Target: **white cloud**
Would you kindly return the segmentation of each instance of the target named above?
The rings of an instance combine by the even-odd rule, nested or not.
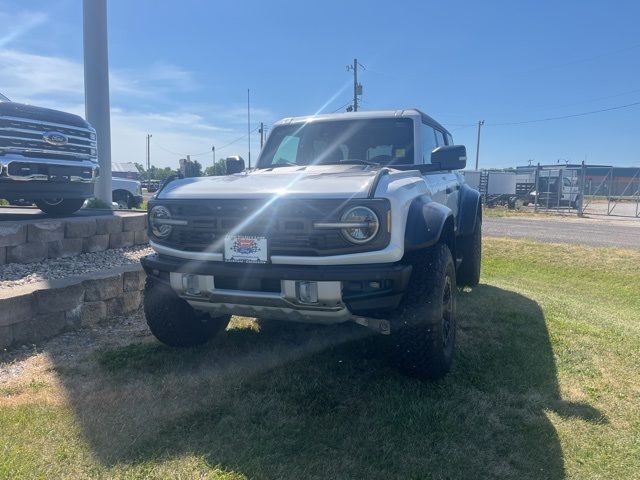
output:
[[[247,142],[246,137],[221,151],[221,147],[245,135],[247,131],[231,128],[221,127],[208,123],[197,115],[175,112],[165,112],[161,114],[138,113],[112,109],[111,121],[112,129],[112,161],[117,162],[132,161],[144,164],[146,160],[146,134],[151,133],[153,136],[151,142],[151,160],[153,165],[177,167],[178,159],[187,154],[196,155],[192,158],[199,161],[205,166],[210,165],[212,160],[211,147],[217,145],[217,158],[237,154],[247,158]],[[252,137],[252,151],[254,160],[259,148],[259,137],[254,133]],[[190,123],[189,118],[194,118],[194,122]]]
[[[81,63],[62,57],[39,55],[16,50],[0,50],[0,83],[9,97],[33,99],[41,96],[60,95],[82,98],[84,86],[84,71]],[[195,84],[192,77],[192,73],[168,64],[157,64],[138,70],[112,70],[110,74],[110,89],[113,96],[151,98],[170,91],[184,91],[193,89]]]
[[[246,134],[246,107],[234,105],[206,105],[200,102],[189,105],[184,101],[171,107],[171,94],[189,92],[192,96],[199,88],[192,72],[172,64],[157,62],[135,68],[111,69],[110,82],[112,162],[133,161],[145,164],[146,134],[152,134],[152,163],[157,166],[177,166],[177,160],[185,154],[204,154],[193,158],[208,166],[211,162],[211,145],[218,145],[218,158],[234,154],[248,155],[246,138],[225,149],[219,148]],[[84,72],[82,62],[60,56],[50,56],[5,47],[49,20],[45,14],[29,12],[10,15],[0,11],[0,25],[11,25],[0,34],[0,85],[3,93],[12,100],[70,112],[84,116]],[[254,118],[272,120],[272,115],[267,110],[256,108],[251,110]],[[259,139],[256,133],[252,138],[252,150],[257,154]]]
[[[185,154],[209,152],[212,145],[222,146],[246,134],[246,108],[242,106],[206,105],[199,103],[192,105],[182,104],[173,108],[141,111],[135,107],[141,99],[146,104],[155,97],[165,97],[168,92],[196,88],[192,73],[177,67],[164,64],[157,64],[138,70],[122,70],[110,74],[112,162],[131,161],[145,163],[145,139],[147,132],[152,134],[152,163],[158,166],[177,166],[177,160]],[[14,50],[1,50],[0,55],[0,83],[4,94],[13,100],[71,112],[84,116],[84,88],[82,64],[67,58],[40,55]],[[246,139],[218,152],[218,157],[237,154],[247,157],[247,143]],[[256,108],[252,110],[253,118],[271,119],[272,115],[265,109]],[[259,137],[254,133],[252,140],[252,148],[254,160],[259,147]],[[207,154],[195,158],[208,165],[211,157]],[[182,154],[172,154],[168,150]]]
[[[4,48],[9,44],[38,26],[46,22],[48,17],[47,15],[41,12],[22,12],[15,15],[11,15],[0,12],[0,23],[3,27],[4,31],[0,37],[0,48]]]
[[[59,57],[37,55],[13,50],[0,50],[0,84],[9,98],[34,99],[41,96],[60,95],[71,97],[82,98],[83,86],[83,70],[81,65],[71,60]]]
[[[123,69],[112,71],[110,78],[111,88],[115,91],[132,94],[139,96],[150,96],[149,85],[153,86],[153,94],[156,95],[162,92],[176,91],[185,92],[191,91],[197,88],[197,84],[193,77],[193,73],[178,66],[162,62],[157,62],[140,69]]]

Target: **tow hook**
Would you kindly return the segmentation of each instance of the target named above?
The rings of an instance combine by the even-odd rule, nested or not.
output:
[[[371,329],[381,334],[385,335],[389,335],[391,331],[390,326],[390,322],[387,320],[379,319],[368,317],[354,317],[354,322]]]

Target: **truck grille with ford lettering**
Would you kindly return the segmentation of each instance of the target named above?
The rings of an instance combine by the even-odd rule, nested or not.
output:
[[[0,116],[0,153],[14,153],[31,158],[44,158],[68,160],[97,160],[95,132],[92,128],[10,116]]]

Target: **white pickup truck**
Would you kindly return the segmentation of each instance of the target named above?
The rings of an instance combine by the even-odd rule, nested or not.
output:
[[[113,203],[117,205],[118,208],[125,209],[139,208],[143,201],[141,182],[137,180],[116,177],[112,177],[112,197]]]
[[[456,298],[458,286],[474,286],[479,282],[481,254],[481,209],[479,193],[467,186],[458,171],[466,166],[466,147],[455,145],[449,131],[417,109],[348,113],[283,119],[275,125],[254,168],[220,177],[187,178],[169,183],[149,203],[149,240],[156,253],[141,259],[147,275],[144,304],[148,326],[159,340],[171,346],[191,346],[205,342],[226,327],[232,314],[250,316],[266,321],[279,320],[328,324],[351,321],[389,335],[398,365],[409,374],[435,379],[447,374],[452,363],[456,334]]]

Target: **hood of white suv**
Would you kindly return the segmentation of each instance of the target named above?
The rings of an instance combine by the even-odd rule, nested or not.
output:
[[[319,165],[317,166],[300,166],[263,169],[226,176],[196,177],[173,181],[162,190],[158,196],[159,199],[228,198],[262,198],[276,195],[297,198],[343,198],[347,197],[356,198],[365,197],[378,169],[360,165]]]

